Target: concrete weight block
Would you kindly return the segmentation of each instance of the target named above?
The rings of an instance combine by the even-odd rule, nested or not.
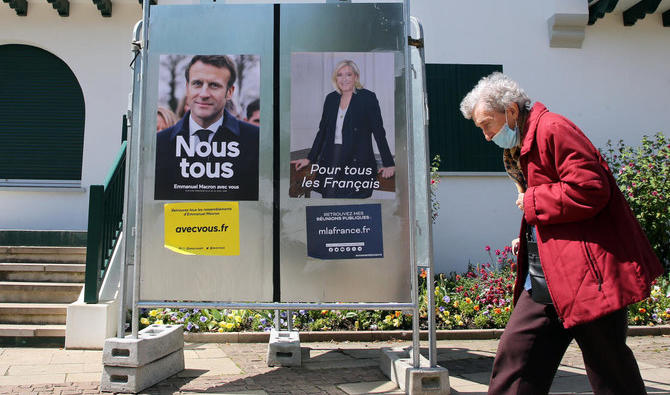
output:
[[[104,366],[101,381],[100,390],[105,392],[128,393],[137,393],[167,378],[184,370],[184,355],[183,348],[160,359],[139,367]]]
[[[429,368],[427,367],[423,367],[419,368],[411,368],[406,371],[406,376],[407,386],[405,389],[407,394],[414,395],[443,394],[448,395],[450,394],[449,374],[447,369],[442,367]]]
[[[268,366],[301,366],[301,354],[299,332],[295,331],[277,331],[273,329],[271,331],[268,349],[267,360]]]
[[[411,395],[438,394],[450,394],[450,389],[448,370],[442,367],[431,368],[428,360],[420,354],[419,359],[419,368],[414,368],[413,363],[413,355],[411,348],[382,348],[382,353],[380,357],[380,370],[392,381],[397,384],[400,389]]]
[[[184,347],[184,340],[183,329],[181,325],[158,325],[154,324],[138,332],[138,339],[133,339],[129,337],[123,338],[110,338],[106,340],[103,349],[103,364],[107,366],[134,367],[142,366],[159,359]]]

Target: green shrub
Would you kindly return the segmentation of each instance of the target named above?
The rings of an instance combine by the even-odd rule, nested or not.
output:
[[[653,137],[643,136],[640,147],[632,147],[625,145],[621,139],[616,146],[609,140],[603,154],[609,165],[619,186],[637,219],[644,230],[655,252],[666,268],[666,273],[670,267],[670,141],[660,132]]]

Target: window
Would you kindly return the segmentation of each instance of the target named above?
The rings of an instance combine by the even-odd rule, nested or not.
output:
[[[475,127],[473,122],[464,118],[460,112],[460,102],[465,96],[476,84],[480,78],[496,71],[502,71],[502,65],[435,64],[426,64],[427,94],[429,113],[429,137],[431,158],[438,154],[441,158],[440,171],[459,172],[504,172],[504,167],[502,161],[502,149],[484,139],[481,130]]]
[[[26,181],[42,181],[53,184],[77,184],[81,177],[84,130],[84,100],[81,88],[76,78],[68,66],[61,59],[46,51],[30,45],[0,45],[0,183],[7,185],[20,185]]]

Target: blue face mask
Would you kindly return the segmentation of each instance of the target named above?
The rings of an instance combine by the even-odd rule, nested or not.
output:
[[[493,142],[500,147],[506,149],[512,148],[520,144],[520,133],[517,124],[514,130],[509,127],[507,119],[507,113],[505,113],[506,117],[506,121],[501,129],[492,139]]]

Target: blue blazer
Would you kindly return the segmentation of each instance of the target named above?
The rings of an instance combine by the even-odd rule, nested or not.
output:
[[[384,167],[394,166],[394,160],[389,148],[386,138],[379,103],[374,93],[366,89],[359,89],[353,95],[344,120],[342,132],[342,150],[340,163],[333,163],[332,157],[337,114],[341,95],[336,90],[326,95],[319,129],[307,158],[313,163],[318,163],[322,166],[334,166],[371,167],[376,176],[377,166],[373,151],[372,136],[376,141]]]
[[[241,121],[232,116],[228,111],[224,110],[224,116],[223,123],[214,136],[211,142],[224,143],[236,141],[239,145],[239,155],[235,157],[216,157],[212,155],[202,158],[196,155],[192,158],[185,157],[188,162],[192,163],[199,162],[207,165],[207,161],[213,170],[216,163],[230,163],[233,174],[231,178],[217,177],[209,177],[206,173],[198,178],[190,176],[186,178],[182,176],[182,170],[180,164],[182,158],[176,157],[176,136],[183,136],[187,143],[189,139],[189,120],[190,112],[186,113],[184,117],[172,127],[160,131],[157,135],[156,145],[155,188],[154,199],[159,200],[258,200],[258,180],[259,130],[257,126]],[[175,188],[175,184],[192,186],[197,184],[197,188]],[[216,188],[211,190],[205,186],[226,186],[225,189]]]

